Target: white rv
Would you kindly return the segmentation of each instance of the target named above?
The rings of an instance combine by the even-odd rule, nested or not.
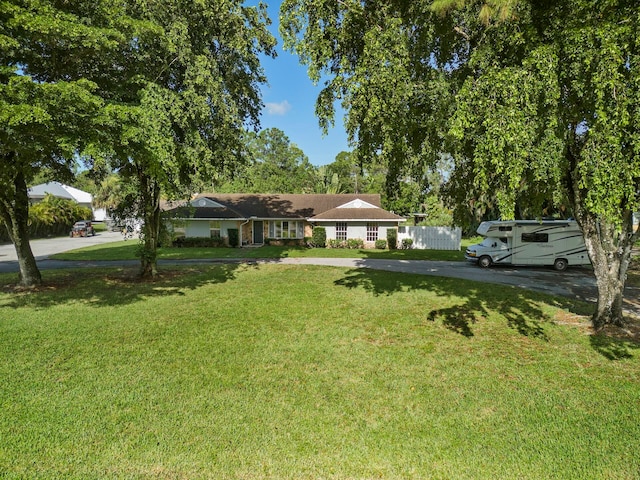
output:
[[[488,267],[494,264],[528,265],[553,266],[556,270],[563,271],[569,266],[582,265],[591,265],[586,249],[583,236],[576,222],[571,220],[515,220],[513,221],[492,221],[482,222],[476,232],[486,238],[479,244],[473,245],[466,250],[465,258],[470,261],[476,262],[482,267]]]

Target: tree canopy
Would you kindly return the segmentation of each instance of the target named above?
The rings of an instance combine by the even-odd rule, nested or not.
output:
[[[114,30],[101,27],[99,23],[91,26],[77,16],[66,15],[47,2],[34,1],[29,3],[0,1],[0,217],[16,249],[20,268],[20,282],[29,285],[40,283],[41,277],[29,245],[29,208],[27,186],[42,169],[51,172],[61,180],[70,179],[74,165],[73,155],[90,141],[90,122],[103,105],[95,83],[87,79],[69,74],[67,67],[73,60],[66,55],[70,51],[76,51],[78,56],[101,55],[117,35]],[[86,2],[78,2],[78,8],[86,7]]]
[[[106,163],[135,186],[139,193],[132,206],[144,220],[144,243],[141,270],[144,275],[155,274],[155,252],[159,227],[159,202],[161,191],[171,197],[185,194],[194,178],[200,176],[217,177],[226,168],[231,168],[244,153],[241,137],[246,127],[257,126],[261,104],[259,85],[266,81],[259,62],[259,54],[274,55],[275,40],[267,29],[268,20],[264,6],[248,7],[238,0],[207,2],[81,0],[69,2],[15,0],[0,2],[0,57],[0,83],[5,101],[0,104],[3,168],[1,173],[19,194],[22,206],[26,205],[26,183],[43,166],[66,173],[73,170],[73,155],[81,151],[90,161]],[[24,232],[16,230],[15,241],[28,246]],[[26,216],[21,211],[15,218],[18,224],[26,222]],[[32,142],[33,136],[44,144]]]
[[[556,210],[576,217],[582,229],[599,286],[599,299],[593,322],[597,328],[609,323],[623,324],[622,295],[633,240],[631,213],[640,208],[640,34],[640,13],[634,0],[603,1],[587,0],[544,2],[528,0],[422,0],[407,2],[397,0],[326,2],[319,0],[284,0],[281,9],[281,30],[286,46],[298,54],[314,80],[326,80],[316,108],[322,126],[333,120],[333,103],[340,100],[347,113],[346,127],[361,159],[380,157],[387,163],[390,175],[434,162],[441,153],[451,154],[455,165],[447,191],[455,201],[458,219],[472,207],[482,214],[488,210],[509,219],[519,213],[538,218]]]
[[[316,170],[302,150],[296,144],[292,143],[283,131],[276,128],[268,128],[257,133],[248,132],[245,138],[247,154],[247,162],[233,171],[228,182],[221,186],[220,190],[248,193],[310,193],[314,190],[316,179]]]
[[[232,168],[246,153],[242,138],[246,127],[257,126],[262,105],[258,86],[266,81],[259,60],[259,54],[273,55],[275,41],[267,29],[268,20],[264,7],[246,7],[238,0],[211,2],[176,2],[168,0],[127,5],[127,14],[136,19],[133,30],[119,53],[122,60],[122,67],[116,78],[123,83],[116,89],[106,86],[113,97],[100,120],[105,135],[96,144],[96,154],[104,154],[112,169],[137,187],[138,197],[133,199],[129,209],[143,219],[143,242],[141,271],[143,275],[154,275],[156,271],[155,259],[160,227],[160,198],[162,193],[171,199],[189,194],[192,183],[198,178],[221,179],[223,170]]]

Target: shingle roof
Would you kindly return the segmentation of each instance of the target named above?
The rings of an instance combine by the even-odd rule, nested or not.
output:
[[[359,199],[378,208],[345,209],[338,209],[351,211],[359,214],[355,218],[369,219],[370,210],[379,214],[393,215],[393,219],[403,218],[380,209],[380,194],[200,194],[196,198],[207,198],[223,206],[225,208],[203,207],[181,207],[174,209],[174,216],[182,218],[227,219],[249,218],[254,217],[261,219],[305,219],[318,216],[354,200]]]
[[[380,208],[335,208],[310,218],[310,221],[331,221],[358,220],[381,221],[398,221],[405,220],[405,218]]]

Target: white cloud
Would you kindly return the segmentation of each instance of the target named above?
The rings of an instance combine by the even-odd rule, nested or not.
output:
[[[291,110],[291,104],[286,100],[279,103],[266,103],[265,105],[267,114],[272,115],[284,115]]]

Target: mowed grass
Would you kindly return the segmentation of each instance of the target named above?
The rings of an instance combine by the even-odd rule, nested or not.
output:
[[[158,249],[158,258],[168,260],[220,258],[220,259],[231,258],[250,259],[263,258],[306,257],[339,258],[382,258],[387,259],[412,260],[463,261],[467,241],[459,251],[425,250],[414,249],[408,250],[341,249],[295,247],[265,246],[254,248],[183,248],[163,247]],[[53,259],[82,261],[89,260],[126,260],[137,259],[138,240],[128,240],[92,246],[52,255]]]
[[[354,269],[271,265],[220,265],[165,269],[155,282],[136,281],[135,270],[44,271],[45,285],[37,291],[18,292],[7,286],[0,295],[0,478],[245,479],[514,479],[632,479],[640,477],[640,366],[638,344],[590,335],[583,326],[589,306],[522,290],[441,278]],[[14,277],[0,275],[0,285],[7,285]]]

